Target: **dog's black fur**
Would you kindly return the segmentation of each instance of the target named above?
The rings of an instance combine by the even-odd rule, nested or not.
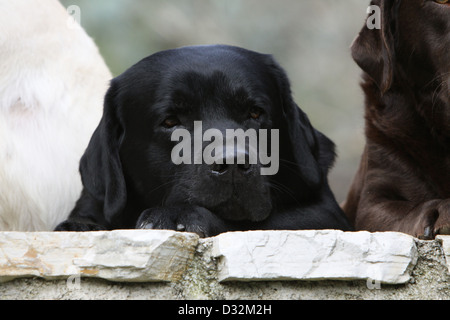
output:
[[[289,82],[285,73],[270,56],[235,47],[221,46],[186,47],[157,53],[143,60],[113,80],[105,99],[104,115],[81,161],[80,170],[84,187],[82,194],[68,220],[60,224],[56,230],[81,231],[132,228],[168,229],[195,232],[203,236],[213,236],[226,231],[249,230],[352,229],[335,200],[327,181],[327,174],[335,159],[334,143],[312,127],[306,115],[300,110],[292,99]],[[208,165],[175,165],[171,160],[171,152],[176,143],[170,140],[173,129],[184,128],[193,131],[193,122],[203,121],[203,130],[214,128],[221,130],[230,129],[280,129],[280,170],[275,176],[260,176],[261,164],[243,168],[237,166],[230,167],[225,174],[218,174]]]

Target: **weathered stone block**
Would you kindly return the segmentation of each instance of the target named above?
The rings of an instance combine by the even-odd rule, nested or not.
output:
[[[155,281],[176,281],[180,279],[193,255],[198,242],[198,235],[168,231],[124,230],[108,232],[91,232],[85,233],[63,232],[23,233],[13,232],[6,232],[0,233],[0,281],[6,281],[21,277],[41,277],[47,279],[66,278],[72,276],[93,277],[116,281],[150,282]]]
[[[440,241],[442,244],[442,248],[445,258],[449,271],[450,273],[450,236],[446,235],[440,235],[436,237],[436,240]]]
[[[209,252],[208,255],[218,258],[218,269],[211,271],[219,281],[332,280],[370,280],[388,284],[406,283],[410,278],[410,273],[417,261],[417,248],[413,238],[404,234],[396,233],[370,233],[366,232],[348,233],[337,231],[264,231],[226,233],[213,238],[200,241],[197,235],[170,231],[124,230],[106,232],[72,233],[71,232],[27,233],[6,232],[0,234],[0,282],[17,278],[37,276],[46,279],[66,278],[74,276],[100,278],[112,281],[132,282],[180,281],[188,268],[195,268],[194,255],[201,248]]]
[[[339,231],[264,232],[229,233],[220,235],[213,240],[213,255],[219,259],[218,281],[255,281],[288,280],[355,280],[368,279],[382,283],[391,284],[407,283],[410,279],[410,273],[417,261],[417,250],[414,238],[400,233],[370,233],[366,232],[346,233]]]

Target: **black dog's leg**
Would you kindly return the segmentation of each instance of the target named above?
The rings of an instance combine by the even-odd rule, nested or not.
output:
[[[224,232],[229,231],[230,226],[222,219],[218,217],[207,209],[196,206],[186,205],[184,206],[178,206],[159,208],[152,208],[144,211],[141,215],[136,225],[136,229],[159,229],[181,231],[196,233],[201,237],[209,237],[217,235]]]
[[[106,228],[94,223],[86,221],[78,221],[70,219],[68,219],[57,226],[54,231],[66,231],[83,232],[96,231],[105,230]]]
[[[92,231],[109,230],[111,229],[106,227],[106,222],[103,217],[103,210],[101,205],[94,199],[93,199],[84,189],[80,198],[77,202],[75,207],[67,220],[59,224],[55,229],[55,231],[77,231],[81,232]]]
[[[320,203],[320,204],[281,210],[272,214],[269,218],[264,221],[253,224],[252,229],[257,230],[311,230],[330,229],[346,231],[353,231],[354,229],[348,221],[344,214],[337,204],[331,203],[324,205],[324,203]]]

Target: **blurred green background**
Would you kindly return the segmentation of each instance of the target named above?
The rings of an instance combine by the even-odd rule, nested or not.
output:
[[[143,58],[157,51],[189,45],[206,44],[230,44],[273,55],[288,73],[296,101],[309,116],[314,126],[333,140],[337,144],[338,160],[330,176],[330,183],[338,201],[343,201],[358,166],[364,143],[363,120],[363,97],[359,86],[360,71],[351,58],[349,47],[363,25],[369,0],[226,0],[60,0],[64,6],[77,5],[80,9],[81,24],[96,43],[114,75],[118,75]]]

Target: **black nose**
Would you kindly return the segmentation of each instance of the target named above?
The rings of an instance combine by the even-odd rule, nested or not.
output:
[[[250,162],[247,154],[245,157],[245,162],[240,164],[238,164],[238,159],[236,156],[233,160],[231,164],[230,165],[230,161],[223,159],[223,163],[221,164],[216,163],[211,165],[210,168],[211,172],[215,174],[222,175],[233,171],[241,173],[247,173],[251,171],[252,171],[253,166]]]

